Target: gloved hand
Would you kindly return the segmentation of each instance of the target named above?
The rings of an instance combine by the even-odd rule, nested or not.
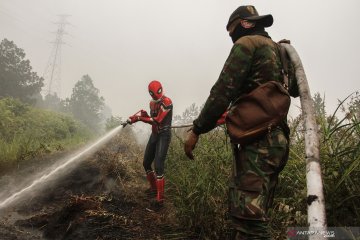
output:
[[[131,124],[135,123],[135,122],[139,121],[139,116],[133,115],[134,116],[130,116],[128,120],[130,123]]]
[[[140,113],[141,117],[148,117],[146,118],[150,117],[147,112],[146,110],[141,110]]]
[[[194,133],[191,128],[191,130],[188,133],[185,141],[184,148],[185,153],[189,159],[193,160],[194,158],[194,156],[192,152],[196,145],[196,144],[198,141],[199,136]]]

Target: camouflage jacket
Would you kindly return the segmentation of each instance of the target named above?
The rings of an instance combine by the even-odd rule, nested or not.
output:
[[[194,133],[199,134],[205,133],[215,128],[217,121],[230,105],[234,101],[241,96],[248,93],[260,84],[271,80],[282,81],[283,77],[282,72],[282,67],[279,52],[275,42],[269,37],[258,35],[250,35],[239,38],[234,44],[217,81],[212,88],[204,106],[198,118],[193,121],[194,125],[193,129]],[[296,97],[299,95],[293,67],[289,60],[289,92],[291,96]]]

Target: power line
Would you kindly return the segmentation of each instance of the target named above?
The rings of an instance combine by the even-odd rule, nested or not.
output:
[[[58,16],[60,21],[53,23],[58,26],[56,33],[55,41],[51,42],[53,47],[44,72],[43,77],[45,80],[45,90],[44,94],[46,95],[50,94],[54,95],[55,94],[60,97],[61,95],[61,56],[62,44],[66,44],[63,40],[64,35],[66,35],[65,26],[71,24],[66,19],[71,15],[63,14]]]

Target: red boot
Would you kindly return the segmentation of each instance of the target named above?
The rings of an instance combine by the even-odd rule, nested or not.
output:
[[[146,173],[146,177],[150,185],[150,188],[146,190],[146,193],[149,195],[154,195],[155,197],[157,189],[156,178],[155,173],[152,171],[150,171]]]
[[[156,199],[158,203],[162,205],[164,201],[164,193],[165,181],[163,176],[162,178],[158,178],[156,181],[157,191],[157,197]]]

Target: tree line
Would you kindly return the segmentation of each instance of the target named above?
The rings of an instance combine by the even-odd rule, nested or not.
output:
[[[14,42],[4,38],[0,44],[0,99],[7,98],[12,98],[17,99],[24,103],[41,108],[53,110],[59,112],[67,113],[83,123],[91,129],[101,131],[101,125],[106,119],[111,111],[105,104],[105,99],[100,95],[100,91],[94,85],[92,78],[86,74],[82,76],[80,80],[76,82],[75,86],[73,87],[71,96],[62,100],[56,93],[49,93],[43,96],[41,93],[44,86],[44,78],[34,71],[29,60],[25,58],[26,56],[25,51],[17,46]]]

